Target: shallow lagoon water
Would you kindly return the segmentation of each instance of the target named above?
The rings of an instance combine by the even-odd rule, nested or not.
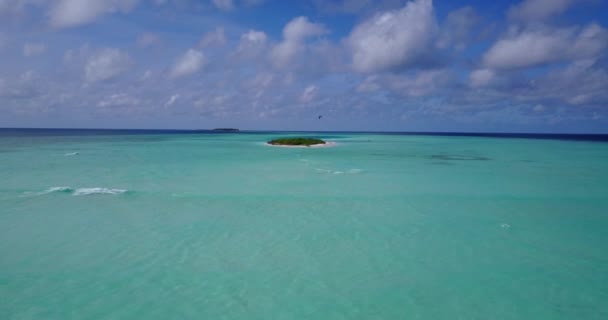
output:
[[[0,136],[0,319],[608,319],[608,144],[599,142],[463,137],[331,133],[314,135],[337,143],[329,148],[274,148],[263,144],[278,134],[222,134],[70,135]]]

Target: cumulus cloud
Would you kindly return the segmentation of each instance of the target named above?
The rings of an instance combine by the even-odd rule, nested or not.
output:
[[[597,61],[593,59],[575,61],[562,70],[557,70],[552,72],[538,81],[534,81],[534,90],[531,90],[532,98],[555,98],[572,105],[604,107],[608,105],[608,74],[608,70],[598,65]]]
[[[89,82],[93,82],[109,80],[118,76],[128,70],[132,63],[130,56],[126,53],[118,49],[112,48],[105,48],[92,55],[85,64],[85,79]]]
[[[170,74],[171,78],[177,78],[193,74],[197,72],[207,63],[207,59],[201,51],[193,49],[189,49],[187,52],[177,59],[172,68]]]
[[[45,52],[46,50],[46,45],[39,43],[25,43],[23,49],[23,55],[27,57],[28,57],[41,54]]]
[[[356,71],[363,72],[378,72],[408,66],[416,63],[428,53],[437,30],[433,7],[431,0],[416,0],[408,3],[401,9],[384,12],[373,17],[356,26],[346,41],[352,53],[353,66]]]
[[[69,27],[89,23],[93,21],[98,17],[104,14],[119,12],[125,13],[130,11],[138,4],[139,0],[57,0],[52,7],[49,13],[51,25],[55,27]]]
[[[471,72],[469,76],[469,82],[470,86],[474,88],[478,88],[486,86],[490,84],[495,79],[496,75],[495,71],[488,69],[479,69]]]
[[[255,30],[249,30],[241,35],[238,45],[235,51],[236,56],[243,58],[250,58],[259,55],[266,48],[268,40],[268,36],[264,32]]]
[[[592,24],[582,29],[575,28],[555,29],[543,27],[513,33],[495,43],[483,56],[483,63],[486,68],[507,69],[529,67],[563,61],[592,58],[601,53],[608,44],[608,31],[597,24]]]
[[[274,47],[271,53],[272,59],[277,66],[284,66],[288,64],[304,47],[306,39],[315,36],[326,34],[329,31],[321,24],[310,22],[307,17],[297,17],[288,23],[283,30],[283,41]]]
[[[605,89],[608,85],[608,71],[599,59],[585,59],[572,62],[561,68],[555,68],[545,74],[533,77],[527,76],[519,70],[506,72],[486,69],[478,69],[471,73],[469,79],[469,85],[475,89],[481,88],[485,90],[468,91],[463,105],[480,105],[502,101],[517,105],[543,105],[542,110],[540,106],[533,111],[544,111],[546,106],[561,106],[604,107],[608,104],[608,93]]]
[[[577,3],[584,2],[581,0],[525,0],[520,3],[512,7],[509,11],[509,17],[512,19],[530,22],[534,22],[547,19],[553,16],[563,13],[571,6]]]
[[[124,121],[125,126],[136,124],[130,115],[143,115],[139,119],[157,118],[165,126],[187,126],[202,119],[225,118],[246,123],[257,117],[280,120],[283,125],[292,125],[308,109],[325,109],[321,114],[338,114],[355,128],[366,129],[368,119],[398,119],[402,116],[421,124],[417,116],[429,117],[429,122],[459,117],[475,122],[481,112],[521,111],[525,117],[550,117],[557,109],[572,110],[562,116],[598,113],[604,120],[608,103],[608,31],[599,23],[570,27],[567,21],[582,21],[595,15],[580,11],[552,27],[547,21],[568,9],[548,9],[543,13],[530,13],[525,4],[539,1],[524,1],[495,25],[507,26],[505,34],[485,33],[491,39],[487,51],[469,46],[489,29],[481,25],[484,6],[463,8],[437,15],[443,20],[436,21],[432,0],[317,0],[330,11],[360,14],[342,42],[326,35],[329,28],[306,17],[299,17],[286,24],[279,39],[270,37],[278,30],[250,30],[215,9],[212,0],[106,0],[0,0],[0,12],[5,9],[8,2],[23,13],[13,21],[3,20],[10,29],[0,31],[0,39],[10,31],[10,48],[2,54],[31,56],[45,54],[36,58],[5,59],[0,80],[0,99],[5,110],[30,110],[35,117],[45,109],[58,113],[42,121],[73,115],[126,115],[108,121]],[[48,17],[55,27],[75,26],[107,18],[130,18],[122,15],[145,3],[153,6],[164,3],[163,17],[171,26],[155,25],[153,30],[122,22],[115,26],[131,43],[108,34],[90,34],[98,28],[86,28],[31,34],[31,30],[44,27],[31,18]],[[65,44],[66,35],[77,44],[66,52],[62,68],[49,68],[48,62],[60,59],[55,51]],[[261,3],[254,0],[215,1],[222,11]],[[190,9],[216,16],[204,21],[184,18]],[[445,58],[441,69],[427,64],[429,58]],[[327,14],[322,22],[347,27]],[[20,71],[40,67],[40,76]],[[152,50],[162,44],[171,44],[172,49]],[[122,49],[99,49],[101,43]],[[122,46],[140,47],[128,54]],[[177,37],[168,37],[176,30],[185,30]],[[19,123],[8,117],[1,120],[5,123]],[[81,105],[89,105],[96,108],[74,108]],[[269,121],[258,124],[265,127],[273,122]],[[239,36],[235,30],[247,30]],[[154,126],[154,121],[142,125]]]
[[[258,44],[262,44],[266,43],[267,39],[267,35],[264,32],[260,31],[253,30],[249,30],[241,36],[240,45]]]
[[[214,30],[209,32],[204,35],[203,36],[199,44],[200,47],[203,48],[213,46],[224,46],[227,42],[227,40],[224,29],[223,27],[219,27]]]

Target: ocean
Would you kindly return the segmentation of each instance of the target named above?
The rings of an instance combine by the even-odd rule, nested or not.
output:
[[[307,133],[251,132],[220,134],[205,131],[7,130],[0,130],[0,319],[457,319],[608,319],[608,136],[453,134]],[[336,144],[321,148],[284,148],[265,145],[265,140],[290,135],[318,137]]]

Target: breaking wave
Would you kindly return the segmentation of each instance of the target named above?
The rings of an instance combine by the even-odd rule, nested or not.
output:
[[[120,189],[103,188],[99,187],[87,188],[79,188],[75,189],[70,187],[53,187],[41,192],[35,194],[38,195],[43,195],[53,193],[67,193],[71,194],[75,196],[96,195],[117,195],[122,194],[128,192],[128,190]]]
[[[52,193],[60,193],[58,192],[65,193],[70,193],[74,191],[72,188],[68,187],[53,187],[38,193],[40,195]]]
[[[112,195],[116,195],[124,193],[128,191],[129,190],[120,189],[98,188],[79,188],[79,189],[74,190],[73,195],[77,196],[86,195],[105,194]]]

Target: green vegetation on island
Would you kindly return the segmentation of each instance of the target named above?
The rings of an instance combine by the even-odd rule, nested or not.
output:
[[[218,128],[211,130],[215,132],[226,133],[230,133],[239,132],[239,129],[233,128]]]
[[[295,138],[282,138],[274,139],[268,142],[268,144],[272,145],[295,146],[306,146],[308,147],[314,145],[322,145],[327,143],[321,139],[311,138],[293,137]]]

